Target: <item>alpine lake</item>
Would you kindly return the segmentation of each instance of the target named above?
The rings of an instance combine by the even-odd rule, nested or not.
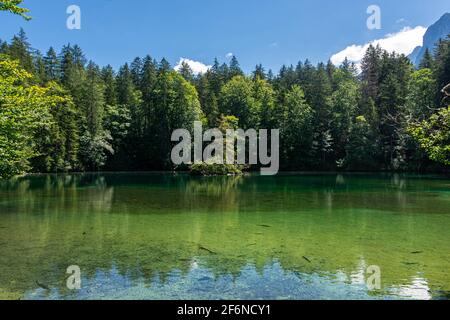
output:
[[[256,299],[450,299],[450,178],[437,175],[286,173],[271,177],[253,174],[237,177],[193,177],[187,174],[153,173],[99,173],[95,174],[31,175],[0,182],[0,299],[180,299],[184,300],[223,299],[243,300]],[[80,267],[81,289],[72,290],[67,286],[69,266]],[[379,270],[379,288],[368,286],[373,274],[372,270]]]

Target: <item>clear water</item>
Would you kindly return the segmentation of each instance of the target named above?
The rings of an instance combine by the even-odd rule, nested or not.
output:
[[[286,174],[274,177],[249,176],[239,177],[196,178],[180,174],[135,173],[131,174],[53,175],[25,177],[0,183],[0,298],[7,299],[448,299],[450,290],[450,180],[432,176],[310,174]],[[72,265],[80,266],[82,278],[81,290],[68,290],[66,269]],[[371,265],[379,266],[381,273],[381,289],[373,289],[366,286],[370,275],[366,270]]]

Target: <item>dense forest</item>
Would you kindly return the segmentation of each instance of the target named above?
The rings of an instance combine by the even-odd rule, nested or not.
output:
[[[165,59],[157,61],[150,56],[135,59],[115,70],[110,66],[101,67],[86,58],[80,46],[67,44],[59,53],[52,47],[44,54],[32,48],[24,31],[20,31],[11,41],[0,41],[0,176],[7,177],[27,172],[56,172],[110,170],[118,171],[173,170],[169,154],[173,145],[170,140],[173,129],[192,128],[194,120],[202,120],[205,127],[222,127],[231,125],[241,128],[279,128],[281,136],[280,164],[282,170],[425,171],[444,171],[450,163],[450,102],[444,87],[450,83],[450,38],[440,40],[433,52],[427,52],[419,68],[415,68],[406,56],[384,51],[378,47],[369,47],[359,68],[347,61],[337,68],[330,62],[313,65],[307,60],[296,65],[285,66],[276,74],[259,64],[251,74],[244,74],[235,56],[227,65],[216,60],[210,71],[195,76],[187,63],[176,72]]]

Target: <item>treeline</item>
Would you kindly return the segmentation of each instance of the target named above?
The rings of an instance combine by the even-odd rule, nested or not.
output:
[[[0,174],[6,176],[24,171],[43,172],[108,170],[173,170],[170,158],[172,131],[179,128],[191,129],[195,120],[202,120],[206,127],[219,127],[228,119],[235,119],[239,128],[281,128],[280,166],[285,170],[389,170],[412,171],[440,170],[448,163],[450,152],[447,105],[441,89],[450,82],[450,39],[440,41],[433,52],[427,52],[419,68],[415,69],[407,57],[385,51],[376,46],[368,48],[360,69],[347,61],[337,68],[331,62],[313,65],[307,60],[295,66],[283,66],[277,75],[258,64],[251,75],[245,75],[234,56],[228,65],[216,62],[205,74],[195,75],[186,63],[176,72],[165,59],[158,61],[149,56],[138,58],[116,70],[109,66],[102,68],[87,59],[78,45],[67,45],[58,53],[51,47],[45,55],[32,49],[23,30],[9,42],[0,42],[0,89],[15,98],[8,100],[7,94],[0,98],[0,154]],[[8,101],[14,101],[16,107],[31,94],[35,98],[36,108],[31,105],[16,119],[6,116]]]

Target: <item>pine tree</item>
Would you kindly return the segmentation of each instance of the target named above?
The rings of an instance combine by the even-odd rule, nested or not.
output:
[[[308,102],[314,110],[315,115],[313,123],[315,129],[314,136],[314,147],[318,162],[322,168],[333,167],[336,159],[332,155],[334,144],[333,137],[331,132],[332,116],[331,101],[332,89],[332,85],[325,66],[323,63],[319,63],[316,70],[310,85],[305,88],[309,88],[309,98]]]
[[[28,41],[25,31],[21,28],[18,34],[14,36],[8,49],[8,53],[11,57],[11,58],[15,59],[19,61],[22,68],[31,73],[34,71],[33,60],[31,52],[31,47]]]
[[[34,75],[37,83],[44,84],[48,82],[49,80],[46,73],[44,60],[40,52],[36,51],[34,54],[33,58],[34,70]]]
[[[165,72],[169,72],[171,69],[170,63],[164,58],[160,61],[159,66],[159,72],[163,73]]]
[[[105,86],[103,87],[105,88],[104,95],[105,104],[108,105],[113,106],[117,104],[117,89],[115,75],[114,71],[111,65],[107,65],[106,67],[102,68],[101,75],[102,80]]]
[[[435,59],[435,75],[437,82],[438,87],[441,89],[447,86],[450,82],[450,35],[446,40],[441,40],[438,44],[436,48]],[[443,95],[440,91],[438,95],[438,100],[437,107],[444,107],[448,105],[448,99],[443,99]]]
[[[103,129],[110,133],[112,149],[114,150],[114,154],[108,153],[108,158],[105,166],[109,169],[113,170],[123,168],[129,160],[126,157],[124,153],[124,147],[130,134],[131,122],[131,113],[128,105],[119,105],[117,95],[117,80],[113,68],[108,65],[101,70],[101,75],[104,85],[104,97],[105,103],[103,121]]]
[[[154,141],[153,146],[159,152],[151,152],[151,158],[153,165],[158,169],[166,169],[171,167],[170,161],[171,139],[171,135],[174,130],[182,128],[187,130],[192,131],[194,122],[200,120],[203,116],[195,87],[184,79],[181,75],[174,71],[163,72],[163,71],[159,73],[154,90],[155,99],[154,110],[155,121],[152,128]],[[152,162],[147,162],[146,166],[150,166]]]
[[[54,82],[49,84],[47,95],[56,101],[50,109],[51,119],[50,124],[39,126],[35,132],[34,139],[38,155],[31,160],[34,171],[41,172],[65,172],[79,169],[78,161],[79,139],[79,125],[78,121],[79,115],[73,102],[67,91]]]
[[[425,69],[425,68],[429,69],[433,69],[434,61],[434,59],[428,48],[426,48],[426,50],[422,59],[419,65],[419,69]]]
[[[133,61],[130,66],[130,71],[134,85],[137,87],[139,87],[141,86],[143,67],[143,63],[141,58],[140,57],[136,57]]]
[[[84,69],[87,62],[87,60],[82,50],[78,45],[74,45],[71,49],[72,53],[73,63],[77,69]]]
[[[229,67],[229,77],[230,79],[236,76],[241,76],[244,74],[236,57],[237,56],[233,56],[231,59]]]
[[[188,81],[191,82],[193,82],[194,78],[194,76],[193,72],[191,68],[187,62],[183,61],[179,70],[178,71],[183,78]]]
[[[45,56],[43,59],[45,68],[46,76],[47,80],[52,81],[59,79],[60,75],[59,71],[60,71],[59,61],[58,60],[56,52],[53,48],[54,47],[50,47]]]
[[[260,64],[256,65],[255,69],[252,74],[254,80],[259,79],[257,78],[264,80],[267,78],[264,68],[262,65],[263,64]]]
[[[199,95],[199,98],[202,110],[206,117],[207,118],[209,127],[216,127],[219,119],[219,115],[218,102],[217,97],[210,81],[211,75],[211,71],[209,71],[204,75],[200,76],[197,82],[197,91]]]
[[[99,67],[90,61],[87,67],[86,78],[84,85],[84,99],[83,110],[85,114],[86,122],[86,128],[92,137],[99,136],[102,132],[102,122],[104,111],[104,105],[105,101],[104,92],[104,85],[101,79],[100,71]]]
[[[81,110],[83,113],[83,122],[84,131],[80,140],[80,150],[81,160],[85,168],[89,170],[98,170],[105,165],[107,158],[107,153],[113,153],[114,151],[110,143],[111,139],[110,133],[103,128],[103,118],[105,113],[104,96],[104,85],[101,79],[100,71],[99,67],[92,62],[87,65],[86,74],[86,78],[83,84],[83,100],[81,106]]]
[[[381,69],[382,49],[379,47],[374,47],[370,45],[365,54],[362,60],[361,67],[361,74],[363,90],[364,96],[378,102],[379,84]]]
[[[85,58],[82,54],[81,49],[73,49],[77,46],[72,47],[69,43],[68,45],[64,46],[58,58],[60,67],[59,73],[60,81],[64,88],[68,89],[74,101],[75,105],[79,108],[84,105],[85,99],[84,85],[86,77],[86,73],[84,68],[84,64]]]
[[[7,42],[5,41],[1,41],[1,38],[0,40],[0,54],[8,54],[9,47]]]
[[[285,103],[277,113],[279,128],[281,128],[281,148],[280,152],[282,156],[283,169],[292,170],[302,170],[310,167],[312,162],[311,155],[313,132],[312,122],[314,117],[314,112],[311,107],[307,104],[303,90],[298,85],[294,85],[286,94]]]

